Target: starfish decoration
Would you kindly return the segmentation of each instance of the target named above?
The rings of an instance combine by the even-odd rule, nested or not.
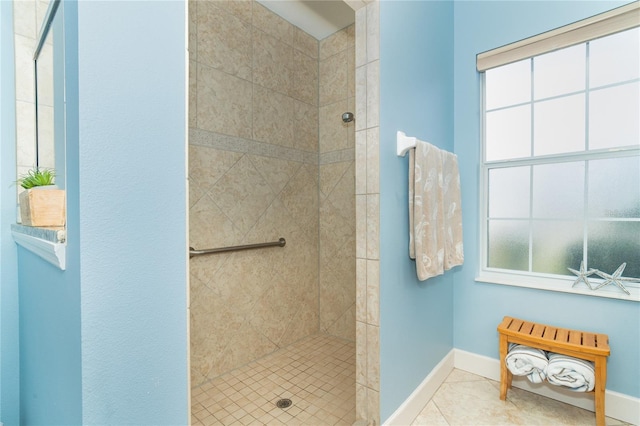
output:
[[[571,286],[573,287],[580,282],[584,282],[592,291],[594,289],[590,283],[587,277],[598,272],[592,269],[588,271],[585,270],[584,265],[584,261],[581,261],[580,267],[580,271],[570,268],[566,268],[573,273],[578,277]]]
[[[628,295],[630,295],[630,293],[625,287],[622,283],[622,281],[633,282],[640,282],[640,279],[634,278],[630,278],[622,277],[622,274],[627,264],[623,262],[613,274],[609,274],[596,270],[595,273],[605,280],[595,288],[596,290],[609,284],[614,284],[618,287]]]

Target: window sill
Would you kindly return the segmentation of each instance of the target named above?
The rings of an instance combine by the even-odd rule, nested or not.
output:
[[[633,301],[640,302],[640,288],[637,283],[625,283],[625,287],[630,292],[629,296],[616,286],[612,284],[597,290],[590,290],[584,283],[580,283],[573,287],[574,278],[562,278],[534,276],[492,271],[482,271],[475,281],[479,282],[528,288],[551,291],[561,292],[591,296]],[[604,280],[595,278],[588,280],[593,284],[599,284]]]
[[[12,225],[11,228],[14,241],[20,246],[33,253],[62,270],[66,270],[66,234],[63,229],[53,228],[41,228],[18,225]]]

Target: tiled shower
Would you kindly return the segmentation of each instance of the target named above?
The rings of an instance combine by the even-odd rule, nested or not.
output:
[[[255,1],[193,1],[189,3],[189,167],[190,245],[198,249],[285,240],[287,246],[197,257],[190,259],[190,295],[191,385],[195,389],[224,374],[237,369],[314,334],[327,334],[354,343],[356,323],[355,122],[344,124],[340,116],[347,111],[355,112],[355,33],[353,24],[319,41]]]

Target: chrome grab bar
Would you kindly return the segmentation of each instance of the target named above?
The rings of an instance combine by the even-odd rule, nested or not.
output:
[[[286,244],[286,239],[281,237],[278,241],[274,242],[261,243],[227,247],[208,249],[197,250],[192,247],[189,247],[189,252],[190,258],[196,256],[219,253],[237,251],[262,248],[273,247],[278,246],[283,248]]]

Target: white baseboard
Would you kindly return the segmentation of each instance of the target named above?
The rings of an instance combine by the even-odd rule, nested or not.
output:
[[[409,425],[414,420],[424,407],[427,401],[431,399],[439,387],[454,368],[454,350],[451,350],[433,369],[422,382],[389,418],[383,422],[383,425]]]
[[[547,383],[535,384],[530,382],[524,377],[518,377],[514,376],[512,386],[591,411],[595,411],[593,394],[573,392]],[[499,360],[454,348],[454,367],[459,369],[494,380],[500,381],[500,365]],[[613,391],[605,390],[605,415],[620,420],[636,425],[640,424],[640,399]]]
[[[404,425],[411,424],[452,370],[456,368],[496,381],[500,381],[500,360],[453,348],[434,368],[423,381],[389,418],[383,422],[383,425]],[[540,384],[533,384],[523,377],[513,377],[512,386],[594,412],[594,399],[592,393],[578,393],[544,383]],[[640,399],[606,389],[605,398],[605,415],[626,422],[636,425],[640,425]]]

